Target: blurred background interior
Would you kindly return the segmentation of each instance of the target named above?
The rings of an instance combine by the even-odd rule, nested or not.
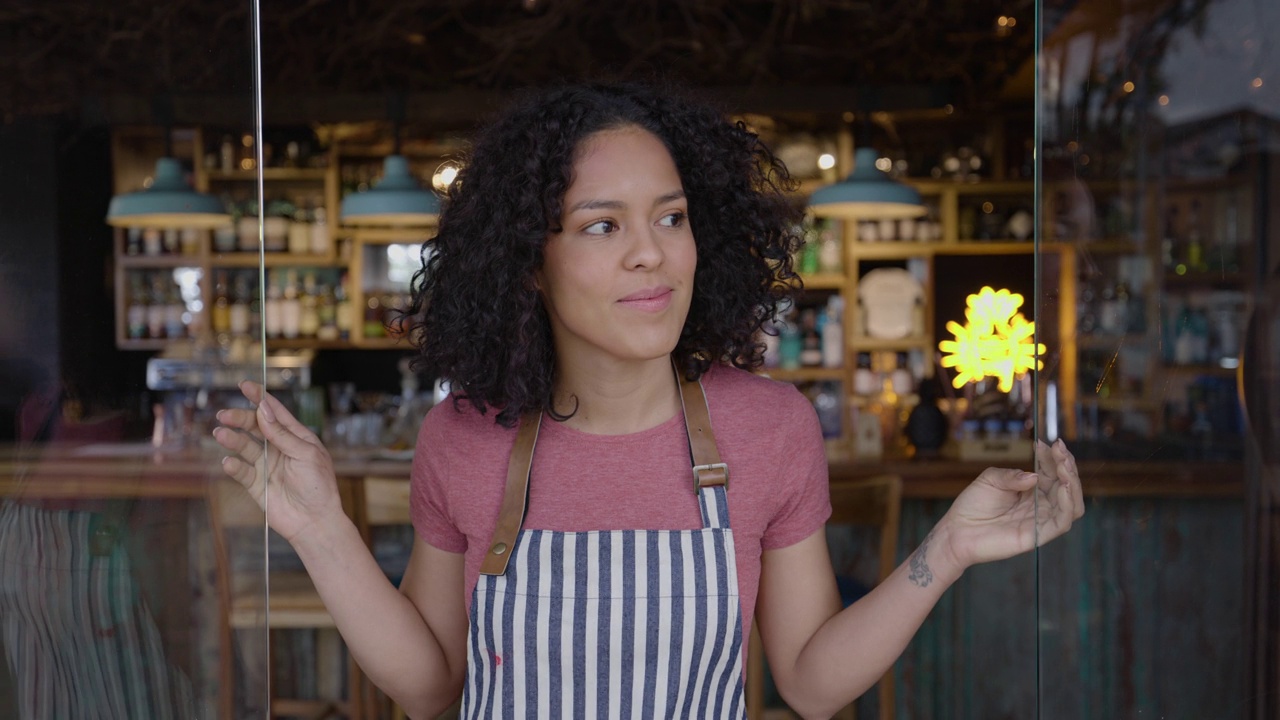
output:
[[[806,213],[800,300],[766,324],[766,375],[798,385],[812,400],[826,436],[837,510],[828,531],[835,569],[849,603],[916,547],[958,491],[986,465],[1033,466],[1032,441],[1064,438],[1080,460],[1089,512],[1069,536],[1031,556],[973,570],[947,595],[890,674],[847,713],[880,718],[1280,718],[1280,518],[1277,284],[1280,124],[1280,6],[1269,0],[671,0],[486,0],[268,3],[259,11],[247,0],[8,2],[0,12],[0,460],[0,716],[25,718],[116,717],[394,717],[398,710],[363,680],[289,549],[217,469],[212,412],[238,402],[238,380],[265,380],[333,450],[347,507],[390,577],[398,579],[411,543],[406,486],[420,418],[449,388],[411,368],[409,340],[393,321],[429,246],[440,197],[465,159],[468,134],[518,90],[585,78],[671,78],[700,90],[767,141],[797,181],[789,194]],[[750,717],[790,716],[761,666],[750,673]]]

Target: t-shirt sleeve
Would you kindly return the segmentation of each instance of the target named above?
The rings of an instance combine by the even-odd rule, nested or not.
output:
[[[415,533],[427,544],[448,552],[463,553],[467,548],[466,538],[449,513],[448,491],[450,478],[448,456],[447,427],[448,421],[440,408],[451,404],[442,403],[429,411],[422,424],[415,448],[411,477],[410,511]]]
[[[828,467],[821,427],[811,403],[797,390],[791,387],[780,405],[776,481],[780,491],[778,508],[766,525],[761,541],[763,550],[780,549],[794,544],[808,537],[823,527],[831,514]]]

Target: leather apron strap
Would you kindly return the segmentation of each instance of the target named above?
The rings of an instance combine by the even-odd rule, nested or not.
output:
[[[509,459],[506,486],[498,520],[490,546],[481,564],[480,573],[486,575],[501,575],[505,572],[527,509],[528,485],[533,457],[543,412],[527,413],[522,419]],[[693,489],[695,496],[703,488],[728,484],[729,470],[718,454],[705,395],[700,381],[691,381],[682,376],[672,362],[679,386],[681,403],[692,461]]]

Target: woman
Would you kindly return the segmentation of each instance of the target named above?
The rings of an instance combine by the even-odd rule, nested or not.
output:
[[[411,328],[428,372],[451,380],[454,394],[425,417],[414,460],[412,502],[417,538],[399,593],[386,581],[340,506],[328,455],[317,439],[256,385],[243,386],[257,410],[223,410],[217,440],[233,453],[223,467],[261,501],[269,494],[268,522],[298,550],[354,656],[370,678],[414,717],[431,717],[459,697],[466,717],[642,716],[647,717],[743,717],[743,641],[757,617],[771,669],[784,699],[807,718],[828,716],[870,687],[898,656],[941,594],[970,565],[1023,552],[1064,532],[1084,510],[1074,461],[1063,445],[1039,448],[1040,474],[991,468],[970,485],[911,557],[868,596],[842,612],[822,529],[830,511],[823,441],[813,409],[794,388],[744,371],[761,364],[756,332],[793,288],[794,212],[778,189],[789,182],[785,169],[751,133],[714,112],[665,92],[629,85],[590,85],[555,90],[516,107],[481,134],[447,201],[432,256],[416,282]],[[260,432],[277,452],[266,454],[248,437]]]

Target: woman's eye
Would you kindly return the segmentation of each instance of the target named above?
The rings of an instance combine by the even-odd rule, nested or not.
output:
[[[588,234],[599,235],[609,234],[617,230],[617,224],[610,220],[600,220],[586,227],[583,231]]]
[[[660,221],[660,225],[671,228],[677,228],[683,225],[687,217],[686,213],[682,211],[677,211],[664,216]]]

